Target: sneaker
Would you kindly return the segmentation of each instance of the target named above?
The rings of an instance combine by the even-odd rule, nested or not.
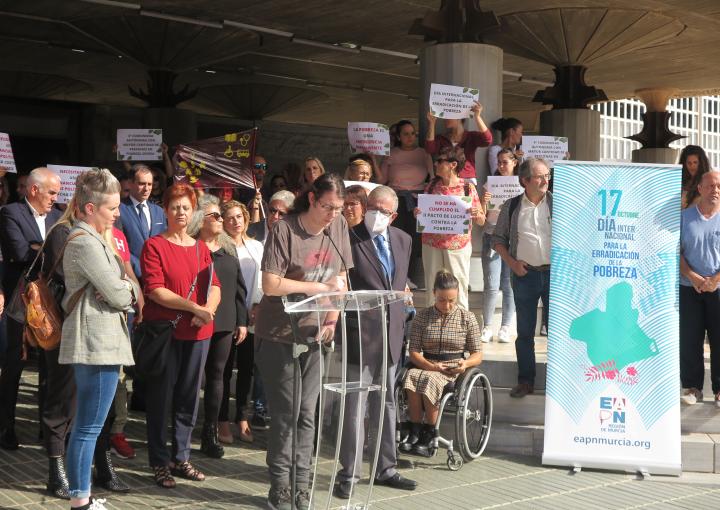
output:
[[[490,343],[493,337],[492,329],[490,327],[486,326],[482,328],[481,339],[482,343]]]
[[[687,405],[693,405],[697,403],[702,401],[703,399],[702,391],[696,388],[687,388],[681,397],[681,402]],[[717,402],[717,396],[716,399]]]
[[[136,454],[133,448],[127,441],[126,437],[124,433],[119,433],[110,435],[111,448],[111,452],[118,457],[124,459],[130,459],[135,458]]]
[[[292,499],[290,487],[280,487],[278,488],[271,488],[269,492],[267,502],[270,509],[275,510],[292,510]]]
[[[104,504],[106,503],[106,499],[100,499],[90,498],[90,502],[87,507],[87,510],[107,510],[107,508]]]
[[[310,491],[306,488],[297,488],[296,491],[296,506],[297,510],[309,510],[310,506]]]
[[[541,327],[540,332],[540,336],[548,336],[548,332],[547,325],[543,324]]]
[[[715,403],[716,407],[720,408],[720,392],[717,392],[715,396]]]
[[[507,343],[511,342],[511,335],[509,326],[502,326],[498,332],[498,342],[501,343]]]

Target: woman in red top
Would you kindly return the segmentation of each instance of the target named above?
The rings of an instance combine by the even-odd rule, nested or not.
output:
[[[192,466],[189,461],[192,431],[197,417],[201,379],[213,330],[214,315],[220,300],[220,284],[211,267],[211,253],[202,241],[193,239],[187,232],[187,226],[198,203],[193,188],[184,183],[177,183],[167,189],[163,197],[163,204],[168,221],[167,231],[146,241],[141,254],[141,265],[144,283],[145,305],[143,312],[143,320],[174,320],[180,314],[171,345],[171,352],[164,374],[148,381],[146,394],[147,416],[148,453],[156,484],[164,488],[175,488],[174,475],[195,481],[204,481],[205,475]],[[167,417],[169,405],[172,405],[173,435],[173,457],[169,456],[166,444]]]
[[[475,184],[477,183],[475,163],[475,153],[477,148],[491,146],[493,139],[492,134],[481,117],[483,106],[476,101],[471,110],[478,130],[477,132],[465,131],[462,119],[444,119],[446,131],[446,135],[436,135],[435,126],[437,119],[429,110],[427,116],[428,124],[425,145],[425,150],[432,155],[438,155],[443,148],[450,147],[461,147],[465,155],[465,161],[463,167],[459,168],[459,177]]]

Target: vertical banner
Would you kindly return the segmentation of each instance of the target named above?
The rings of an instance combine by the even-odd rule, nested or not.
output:
[[[543,464],[623,470],[678,475],[681,471],[678,298],[681,171],[679,166],[648,164],[609,164],[567,161],[555,165],[547,378]]]

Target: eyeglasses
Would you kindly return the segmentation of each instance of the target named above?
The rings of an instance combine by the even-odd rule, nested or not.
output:
[[[329,204],[324,204],[318,200],[317,201],[318,205],[327,212],[337,213],[342,212],[343,208],[344,210],[344,204],[343,206],[335,207]]]
[[[344,203],[344,208],[356,207],[361,206],[361,202],[359,201],[348,201]]]
[[[388,217],[392,216],[394,213],[393,211],[385,210],[386,209],[381,209],[377,207],[368,207],[368,211],[377,211]]]
[[[550,181],[552,177],[552,175],[548,173],[549,174],[534,175],[533,178],[540,180]]]
[[[273,207],[269,207],[268,209],[270,214],[277,214],[277,215],[282,217],[286,215],[286,212],[279,209]]]
[[[255,163],[254,166],[255,169],[262,170],[267,170],[268,166],[268,164],[266,163]]]
[[[213,217],[215,221],[222,221],[222,215],[218,212],[213,212],[205,214],[205,217]]]

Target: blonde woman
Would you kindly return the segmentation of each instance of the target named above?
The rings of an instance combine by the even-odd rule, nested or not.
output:
[[[299,182],[300,191],[304,190],[308,186],[312,184],[319,176],[325,174],[326,171],[320,159],[313,156],[305,158],[304,167]]]

